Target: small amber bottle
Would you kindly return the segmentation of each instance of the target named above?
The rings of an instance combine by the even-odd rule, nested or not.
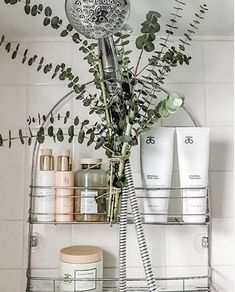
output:
[[[106,202],[107,182],[107,175],[106,171],[101,168],[102,163],[102,159],[81,159],[81,169],[75,173],[75,187],[80,187],[75,192],[75,221],[101,222],[106,221]]]

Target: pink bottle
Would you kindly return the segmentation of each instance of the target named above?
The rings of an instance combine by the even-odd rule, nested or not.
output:
[[[63,150],[58,157],[57,169],[56,176],[56,186],[59,187],[63,187],[61,188],[57,188],[56,191],[56,212],[55,221],[60,222],[72,222],[74,219],[74,190],[65,187],[73,187],[74,185],[74,174],[71,170],[70,155],[70,151],[68,150]]]

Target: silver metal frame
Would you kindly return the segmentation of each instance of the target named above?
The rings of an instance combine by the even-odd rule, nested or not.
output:
[[[143,222],[143,224],[158,225],[203,225],[207,226],[207,237],[205,241],[207,246],[208,254],[207,252],[208,260],[208,272],[206,276],[185,277],[167,278],[158,278],[157,281],[168,281],[179,280],[183,281],[183,290],[175,290],[175,292],[186,291],[191,292],[195,291],[202,292],[207,291],[211,292],[212,286],[212,275],[211,256],[212,234],[211,209],[211,202],[210,193],[208,188],[195,188],[198,189],[207,189],[207,196],[203,197],[207,199],[207,209],[206,216],[207,220],[203,223],[186,223],[176,218],[184,214],[168,214],[168,222],[164,223],[165,222],[147,223]],[[29,216],[28,243],[28,257],[27,280],[27,285],[26,292],[39,292],[39,290],[33,290],[32,284],[36,281],[51,281],[53,289],[50,292],[57,292],[56,283],[61,281],[64,279],[60,279],[51,277],[34,277],[32,274],[31,261],[32,263],[32,253],[33,243],[37,242],[34,235],[34,224],[39,224],[108,224],[105,222],[39,222],[31,219],[31,215],[36,213],[33,212],[34,208],[34,190],[38,188],[43,188],[43,187],[35,185],[36,171],[36,166],[40,146],[36,141],[34,145],[32,157],[31,180],[29,205]],[[184,286],[186,280],[208,279],[208,287],[200,287],[190,290]],[[64,96],[55,104],[46,117],[47,118],[43,125],[44,126],[46,125],[51,113],[57,111],[62,104],[71,98],[74,91],[71,91]],[[174,188],[136,188],[136,191],[159,190],[176,190],[180,191],[186,188],[172,187]],[[188,108],[184,105],[184,110],[197,128],[200,124]],[[131,288],[127,288],[127,291],[147,291],[146,288],[140,287],[133,287]],[[96,280],[107,282],[113,282],[118,283],[118,279],[98,279]],[[127,279],[128,283],[134,282],[136,283],[144,281],[146,279]],[[115,287],[105,288],[104,291],[118,291],[115,284]],[[180,195],[179,197],[169,197],[166,199],[183,199]],[[133,224],[134,221],[128,220],[127,224]],[[86,85],[90,84],[94,81],[86,82]],[[138,199],[143,199],[143,196],[138,196]],[[50,188],[57,188],[55,185]],[[148,213],[151,215],[158,215],[156,214]],[[79,189],[74,187],[73,187],[73,189]]]
[[[208,292],[210,288],[203,285],[199,287],[191,288],[187,285],[187,282],[202,280],[206,280],[209,278],[206,276],[190,276],[188,277],[181,277],[161,278],[157,278],[158,282],[171,282],[173,281],[178,282],[178,285],[182,286],[175,290],[168,290],[167,288],[161,289],[159,286],[159,291],[170,292],[195,292],[193,291],[202,292]],[[69,279],[72,281],[77,282],[81,282],[85,281],[89,282],[93,281],[98,282],[102,281],[107,283],[107,287],[103,289],[103,291],[116,292],[118,288],[117,287],[119,279],[115,278],[111,278],[93,279],[82,279]],[[49,282],[48,283],[53,290],[46,290],[49,292],[58,292],[59,283],[65,280],[60,278],[54,277],[33,277],[30,279],[34,282],[41,281]],[[143,291],[147,292],[146,287],[142,285],[145,280],[143,277],[138,279],[134,278],[128,278],[127,281],[128,286],[127,291],[139,291],[137,292]],[[43,292],[40,290],[32,290],[35,292]],[[30,290],[27,292],[31,292]]]

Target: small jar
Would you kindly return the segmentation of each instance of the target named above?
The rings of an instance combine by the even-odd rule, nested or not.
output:
[[[75,199],[75,221],[84,221],[95,222],[106,221],[107,216],[106,213],[106,197],[105,193],[107,192],[107,174],[105,170],[101,169],[102,159],[81,159],[81,169],[75,173],[75,187],[81,187],[75,191],[76,196]]]
[[[62,292],[68,292],[72,291],[75,292],[86,291],[103,292],[103,281],[96,281],[96,279],[103,279],[103,250],[97,247],[91,246],[72,246],[64,248],[60,251],[60,278],[65,280],[61,282],[60,288]],[[89,281],[85,281],[84,279],[89,279]],[[69,280],[74,279],[76,280]]]

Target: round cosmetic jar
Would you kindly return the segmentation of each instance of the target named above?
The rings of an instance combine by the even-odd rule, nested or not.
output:
[[[64,292],[71,292],[69,291],[77,292],[84,291],[103,292],[103,284],[102,280],[103,276],[103,250],[97,247],[93,246],[72,246],[64,248],[60,251],[60,276],[63,281],[61,281],[60,289]]]

